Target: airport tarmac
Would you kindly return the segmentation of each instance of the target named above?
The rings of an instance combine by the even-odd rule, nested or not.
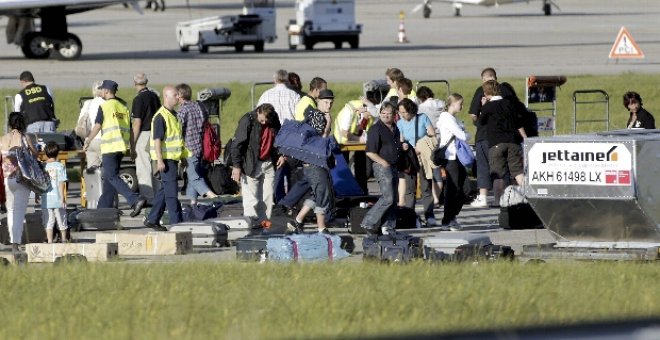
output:
[[[537,245],[557,242],[552,232],[546,229],[509,230],[500,228],[498,220],[499,208],[474,208],[466,204],[457,218],[464,230],[458,233],[476,233],[489,236],[493,244],[511,246],[517,256],[521,254],[523,245]],[[236,260],[236,250],[234,246],[221,248],[195,247],[192,252],[184,255],[152,256],[122,256],[115,259],[127,263],[165,263],[195,261],[226,262]],[[124,212],[120,222],[123,231],[130,232],[138,232],[153,231],[143,226],[144,212],[136,217],[129,217],[130,208],[121,195],[119,201],[119,208]],[[341,222],[329,229],[335,234],[353,236],[355,248],[351,257],[347,258],[344,262],[362,262],[362,240],[365,235],[351,235]],[[440,231],[439,227],[424,228],[417,229],[403,229],[398,232],[412,234],[424,238],[436,236],[440,234],[452,234],[456,232]],[[73,242],[84,243],[94,243],[96,239],[96,233],[109,231],[80,231],[71,233]],[[80,204],[80,183],[70,183],[68,193],[68,208],[72,209]],[[373,179],[368,183],[370,194],[378,195],[378,185]],[[40,209],[31,199],[28,213],[39,213]],[[0,245],[0,255],[8,253],[11,249],[10,245]],[[435,208],[435,215],[440,222],[443,212],[443,207]],[[317,227],[313,224],[307,224],[304,232],[314,232]],[[418,215],[423,215],[421,205],[418,201],[416,208]],[[182,204],[188,203],[184,196],[180,196]],[[226,200],[235,201],[236,198],[227,197]],[[489,204],[493,204],[493,198],[489,196]]]
[[[660,12],[660,2],[651,0],[556,0],[562,11],[553,8],[553,16],[543,16],[540,1],[493,7],[463,6],[462,17],[454,17],[451,4],[433,3],[433,12],[430,19],[423,19],[421,12],[409,13],[419,1],[387,0],[356,0],[356,18],[363,26],[359,49],[334,49],[331,43],[318,43],[313,51],[289,51],[285,26],[295,16],[294,1],[277,1],[277,41],[266,45],[264,53],[254,53],[249,46],[241,54],[228,47],[212,47],[208,54],[200,54],[193,48],[187,54],[179,51],[175,35],[176,22],[212,16],[240,14],[242,1],[189,0],[189,8],[184,0],[168,0],[166,12],[145,11],[144,16],[119,5],[69,16],[70,31],[79,35],[84,44],[81,60],[66,62],[54,60],[25,60],[18,46],[6,45],[0,50],[0,88],[13,88],[18,86],[16,78],[22,70],[30,69],[39,82],[55,87],[87,88],[92,80],[110,78],[119,82],[120,86],[130,86],[134,72],[144,71],[154,83],[161,84],[182,82],[212,84],[235,81],[246,82],[270,80],[274,70],[281,68],[298,72],[304,80],[319,75],[331,82],[351,82],[382,78],[387,67],[399,67],[413,80],[432,79],[476,78],[484,66],[495,66],[501,78],[559,74],[616,74],[624,72],[660,73],[660,26],[657,19]],[[608,60],[608,55],[621,26],[626,26],[646,56],[644,60]],[[410,43],[396,43],[400,10],[406,11],[405,29]],[[4,29],[8,18],[0,18],[0,29]]]

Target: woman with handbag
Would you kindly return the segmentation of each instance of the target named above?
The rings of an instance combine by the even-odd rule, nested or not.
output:
[[[8,124],[10,130],[7,134],[0,138],[0,150],[2,158],[2,167],[6,194],[7,216],[7,226],[9,233],[13,252],[18,251],[18,246],[21,242],[23,230],[23,222],[27,208],[30,191],[26,186],[17,182],[17,176],[18,164],[16,156],[16,148],[27,147],[35,158],[38,153],[31,141],[24,133],[26,126],[22,114],[18,112],[13,112],[9,115]]]
[[[447,163],[444,167],[446,171],[446,176],[444,213],[441,224],[442,228],[458,231],[463,229],[456,219],[462,208],[464,201],[463,187],[467,176],[467,172],[465,167],[459,160],[457,156],[457,149],[456,145],[458,140],[466,141],[467,135],[458,122],[455,116],[462,110],[463,104],[463,98],[460,94],[454,93],[449,96],[446,102],[445,111],[440,114],[437,124],[437,127],[440,132],[440,146],[446,146],[445,155]]]

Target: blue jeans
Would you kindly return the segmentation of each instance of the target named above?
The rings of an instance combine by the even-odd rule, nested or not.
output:
[[[398,171],[396,166],[384,167],[378,163],[374,162],[373,167],[374,175],[378,182],[381,194],[381,196],[375,204],[370,209],[365,216],[361,224],[363,227],[376,231],[380,226],[382,221],[385,226],[390,230],[394,230],[396,226],[396,202],[398,186]]]
[[[160,173],[160,185],[154,196],[153,206],[147,218],[147,221],[156,224],[161,220],[166,207],[167,207],[169,219],[171,224],[176,224],[182,222],[182,211],[180,203],[178,199],[178,185],[177,178],[178,162],[173,160],[165,159],[165,170]]]
[[[306,165],[304,168],[304,174],[310,185],[314,196],[314,213],[319,214],[329,214],[334,207],[335,199],[332,181],[328,170],[314,165]]]
[[[36,133],[51,132],[55,132],[55,122],[53,121],[37,121],[27,125],[26,129],[26,133]]]
[[[284,163],[281,167],[276,169],[274,181],[274,199],[276,204],[285,197],[286,193],[285,187],[285,183],[287,184],[287,188],[291,189],[291,169],[288,163],[284,161]]]
[[[117,193],[118,193],[125,197],[130,206],[134,206],[139,199],[139,195],[131,190],[128,186],[119,176],[120,164],[124,154],[120,152],[103,154],[102,153],[103,185],[103,190],[97,206],[99,208],[110,208],[114,207],[114,200]]]
[[[279,205],[284,206],[288,208],[292,208],[296,206],[300,200],[304,198],[311,188],[307,179],[304,175],[302,178],[295,182],[293,186],[289,190],[287,194],[278,202]]]
[[[202,177],[204,170],[201,166],[200,156],[192,156],[187,159],[187,168],[186,172],[187,176],[187,180],[186,195],[192,200],[196,200],[198,196],[202,196],[210,191],[210,190],[206,183]]]

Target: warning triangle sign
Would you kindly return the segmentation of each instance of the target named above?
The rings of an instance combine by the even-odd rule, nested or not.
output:
[[[622,26],[618,34],[610,52],[609,57],[610,59],[625,58],[644,58],[644,54],[630,34],[626,28]]]

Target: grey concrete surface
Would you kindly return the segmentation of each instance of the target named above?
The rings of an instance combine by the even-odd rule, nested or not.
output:
[[[293,0],[277,1],[277,42],[266,45],[265,53],[253,53],[248,46],[243,54],[226,47],[211,48],[210,53],[202,55],[194,49],[185,54],[178,50],[175,34],[176,22],[210,16],[240,14],[240,1],[189,0],[189,8],[184,0],[169,0],[166,12],[146,12],[142,15],[119,6],[69,16],[70,31],[79,35],[84,44],[82,59],[66,63],[55,60],[25,60],[17,46],[5,45],[0,50],[0,88],[18,87],[16,77],[23,69],[30,69],[40,82],[56,87],[86,88],[93,79],[112,78],[124,86],[130,86],[133,73],[145,71],[158,84],[185,82],[212,84],[233,81],[261,81],[270,79],[274,69],[283,68],[298,72],[304,80],[319,74],[331,82],[360,81],[382,77],[386,67],[400,67],[410,79],[451,79],[476,77],[484,66],[494,66],[502,77],[524,77],[530,74],[612,74],[626,72],[660,73],[660,26],[657,19],[660,12],[660,2],[652,0],[557,0],[561,10],[548,17],[542,15],[540,1],[487,8],[464,6],[461,17],[453,17],[451,5],[434,3],[431,19],[423,19],[421,13],[409,13],[418,1],[396,0],[359,0],[356,7],[357,19],[364,27],[359,50],[334,50],[331,43],[317,44],[315,51],[288,51],[285,26],[294,16]],[[645,60],[608,61],[609,51],[621,26],[626,26],[646,55]],[[400,9],[408,13],[405,27],[410,44],[396,44]],[[4,29],[8,19],[0,18],[0,29]]]

